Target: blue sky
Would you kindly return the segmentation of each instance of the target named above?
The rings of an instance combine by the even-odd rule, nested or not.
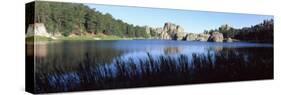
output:
[[[95,8],[98,11],[111,14],[114,18],[119,19],[130,24],[138,25],[142,26],[147,25],[153,27],[163,27],[165,22],[171,22],[181,26],[184,28],[185,32],[200,33],[204,31],[205,30],[213,29],[217,28],[223,24],[228,24],[233,27],[236,28],[240,28],[242,27],[254,25],[260,23],[264,20],[273,18],[273,16],[265,15],[242,14],[230,13],[208,12],[200,11],[180,10],[170,9],[148,8],[134,7],[116,6],[104,5],[88,4],[84,4],[91,8]]]

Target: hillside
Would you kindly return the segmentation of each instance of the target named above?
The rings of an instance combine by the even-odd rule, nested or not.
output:
[[[148,35],[144,32],[146,28],[139,26],[135,25],[124,22],[123,21],[112,17],[112,15],[107,13],[105,14],[95,10],[96,9],[91,9],[87,6],[82,4],[72,3],[65,3],[55,2],[57,3],[52,2],[36,1],[35,4],[35,22],[38,23],[44,23],[49,33],[53,34],[60,33],[65,36],[69,35],[74,34],[78,35],[87,33],[90,34],[99,34],[101,33],[107,35],[112,35],[128,37],[148,37]]]
[[[273,43],[273,19],[265,20],[259,24],[252,26],[248,27],[244,27],[240,29],[232,27],[226,24],[221,26],[216,29],[209,30],[205,30],[204,33],[195,34],[193,33],[188,33],[179,25],[169,22],[164,23],[164,26],[155,28],[148,26],[142,26],[131,24],[114,17],[108,13],[104,13],[97,11],[94,7],[92,9],[85,5],[76,3],[47,2],[45,1],[36,1],[33,5],[27,6],[27,13],[26,30],[29,25],[37,23],[43,23],[46,27],[47,32],[51,35],[55,36],[72,37],[71,39],[109,39],[134,39],[138,38],[145,39],[155,39],[178,40],[201,41],[208,41],[219,38],[217,39],[219,40],[214,42],[221,42],[224,40],[229,39],[229,43],[233,39],[244,41],[259,42]],[[33,15],[32,11],[36,15]],[[33,6],[35,9],[33,10]]]

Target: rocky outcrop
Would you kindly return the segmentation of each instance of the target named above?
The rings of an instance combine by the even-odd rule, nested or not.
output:
[[[26,35],[26,37],[34,36],[38,36],[51,37],[51,36],[47,31],[44,24],[42,23],[35,23],[33,24],[29,24]]]
[[[186,33],[184,32],[177,32],[173,38],[175,40],[184,40],[186,35]]]
[[[200,34],[188,33],[186,36],[186,40],[189,41],[207,41],[209,39],[210,35],[211,34]]]
[[[216,32],[211,33],[211,36],[209,37],[209,41],[216,42],[223,42],[224,38],[222,33]]]
[[[31,37],[38,36],[47,37],[52,39],[56,39],[56,37],[60,37],[62,35],[59,33],[54,33],[52,36],[51,34],[47,32],[45,25],[42,23],[35,23],[33,24],[29,24],[26,35],[26,37]]]
[[[210,36],[210,34],[198,34],[197,39],[195,40],[200,41],[208,41],[208,40]]]
[[[233,42],[233,39],[229,37],[229,38],[226,39],[226,42]]]
[[[163,28],[157,28],[153,29],[153,30],[157,36],[158,39],[171,39],[170,35],[166,32],[163,31]]]
[[[166,32],[162,31],[160,34],[159,40],[160,39],[172,39],[171,36],[172,35],[170,35]]]
[[[181,26],[168,22],[166,23],[165,23],[163,28],[163,32],[167,32],[170,37],[170,39],[177,40],[182,40],[184,38],[185,34],[184,30]]]
[[[165,23],[163,28],[160,28],[150,29],[150,34],[152,31],[155,32],[156,35],[157,33],[158,37],[156,38],[160,39],[175,40],[183,40],[185,38],[186,34],[184,31],[184,30],[181,26],[180,26],[169,22]],[[149,31],[148,28],[147,31]]]
[[[192,33],[188,33],[186,36],[186,40],[189,41],[195,41],[197,38],[197,34]]]
[[[214,32],[211,34],[203,33],[197,34],[193,33],[189,33],[187,34],[181,26],[168,22],[166,22],[163,28],[157,28],[145,27],[146,29],[146,33],[149,34],[156,34],[156,38],[160,39],[171,40],[179,40],[196,41],[206,41],[219,42],[223,42],[224,40],[223,34],[218,32]],[[232,42],[232,38],[228,39],[225,41]]]

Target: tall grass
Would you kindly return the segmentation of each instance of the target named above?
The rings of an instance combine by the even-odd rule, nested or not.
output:
[[[50,73],[46,73],[36,72],[36,90],[38,93],[51,92],[71,91],[82,90],[95,90],[102,89],[123,88],[132,87],[155,86],[165,85],[186,84],[200,83],[215,82],[248,80],[257,79],[269,79],[273,78],[273,60],[272,56],[261,57],[251,56],[244,60],[242,54],[238,54],[234,52],[228,52],[223,52],[212,54],[211,53],[205,54],[192,54],[191,58],[186,55],[182,54],[176,57],[172,56],[162,55],[156,57],[147,52],[147,58],[129,58],[129,60],[124,60],[120,58],[117,58],[110,64],[90,65],[97,61],[91,57],[86,53],[83,63],[79,63],[79,69],[74,71],[70,71],[64,72],[59,68],[54,72]]]

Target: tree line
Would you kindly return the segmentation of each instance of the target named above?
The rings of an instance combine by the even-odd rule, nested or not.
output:
[[[261,23],[253,26],[248,27],[244,27],[239,29],[234,28],[226,24],[225,25],[221,25],[220,27],[216,29],[206,30],[203,32],[206,33],[218,32],[222,33],[225,38],[233,38],[238,40],[247,41],[256,42],[273,43],[273,29],[274,23],[273,19],[268,19],[270,20],[265,20]]]
[[[122,37],[145,37],[143,38],[153,37],[157,36],[156,31],[152,29],[150,33],[146,32],[147,27],[130,24],[123,21],[119,19],[114,18],[111,14],[107,13],[98,12],[95,8],[91,8],[87,6],[82,4],[72,3],[67,3],[55,2],[57,3],[40,1],[35,3],[35,17],[34,21],[40,23],[44,23],[49,33],[54,34],[59,33],[66,36],[73,34],[81,34],[86,33],[93,34],[97,34],[114,35]],[[206,30],[203,32],[211,34],[213,32],[218,32],[222,33],[225,38],[231,38],[244,41],[267,42],[273,43],[273,19],[265,20],[261,23],[253,26],[240,28],[234,28],[226,24],[221,26],[216,29]]]
[[[44,23],[48,31],[49,32],[54,34],[56,33],[60,33],[65,36],[67,36],[74,33],[77,34],[85,33],[96,34],[102,33],[108,35],[114,35],[122,37],[148,37],[148,35],[145,31],[145,27],[126,23],[119,19],[114,18],[111,14],[107,13],[102,13],[94,9],[82,4],[68,3],[62,3],[44,2],[40,1],[35,3],[35,22],[42,23]]]

